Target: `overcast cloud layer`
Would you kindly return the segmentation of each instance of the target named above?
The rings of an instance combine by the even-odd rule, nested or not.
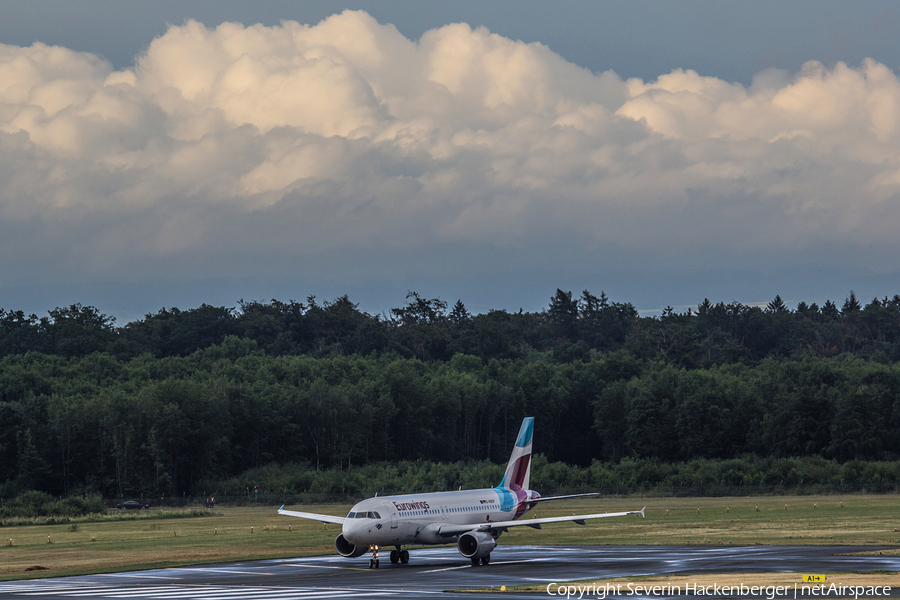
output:
[[[363,12],[344,12],[311,27],[288,21],[274,28],[226,23],[212,30],[193,20],[171,28],[127,69],[119,71],[95,55],[35,43],[29,47],[0,45],[0,286],[66,282],[243,277],[293,278],[347,287],[386,282],[414,290],[414,282],[518,279],[539,273],[598,283],[621,272],[714,273],[776,269],[895,271],[900,249],[900,80],[890,68],[869,59],[858,65],[806,63],[800,72],[763,71],[748,87],[688,71],[673,71],[653,81],[624,80],[612,72],[594,73],[567,62],[543,44],[525,44],[459,23],[429,31],[415,42]]]

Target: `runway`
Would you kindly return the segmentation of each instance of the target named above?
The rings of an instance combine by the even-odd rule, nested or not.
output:
[[[409,565],[394,565],[383,559],[380,569],[368,569],[366,556],[356,559],[328,556],[229,563],[122,573],[0,583],[0,599],[70,600],[76,598],[264,600],[299,600],[355,597],[360,598],[497,598],[497,594],[447,592],[453,590],[535,584],[547,584],[581,579],[658,574],[688,574],[738,572],[772,572],[817,573],[833,571],[900,571],[900,556],[841,556],[849,552],[883,550],[878,547],[806,546],[500,546],[493,552],[491,565],[474,567],[452,547],[413,550]],[[546,593],[532,594],[506,592],[502,598],[548,597]],[[900,596],[900,590],[892,590],[892,596]]]

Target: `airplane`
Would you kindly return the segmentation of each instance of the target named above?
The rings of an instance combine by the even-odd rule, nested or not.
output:
[[[534,417],[526,417],[522,424],[501,483],[494,488],[374,497],[358,502],[345,517],[278,509],[278,514],[342,525],[342,530],[335,540],[335,549],[342,557],[357,558],[371,551],[368,568],[379,568],[379,551],[382,546],[394,546],[390,553],[390,563],[409,563],[409,553],[402,545],[435,545],[455,542],[461,555],[471,560],[473,566],[489,564],[491,552],[497,545],[497,538],[511,527],[524,526],[541,529],[543,524],[571,521],[584,526],[586,520],[640,514],[643,519],[645,507],[638,511],[527,519],[521,520],[522,516],[540,502],[600,494],[594,493],[542,498],[536,491],[529,490]]]

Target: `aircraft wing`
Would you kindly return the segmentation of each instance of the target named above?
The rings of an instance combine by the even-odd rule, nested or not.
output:
[[[506,529],[511,527],[524,526],[540,529],[542,524],[562,522],[573,522],[584,525],[586,520],[611,517],[616,517],[639,514],[644,518],[645,507],[638,511],[632,511],[613,513],[606,513],[586,515],[579,515],[506,521],[487,522],[478,524],[456,525],[446,525],[439,528],[438,533],[443,536],[450,536],[465,533],[471,531],[488,531],[498,529]]]
[[[282,505],[282,508],[278,510],[278,514],[288,516],[301,518],[320,521],[324,523],[328,523],[343,524],[346,519],[343,517],[313,513],[301,512],[286,510],[285,511]]]

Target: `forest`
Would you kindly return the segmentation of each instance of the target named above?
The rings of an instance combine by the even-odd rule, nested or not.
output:
[[[471,315],[465,306],[409,293],[404,304],[383,315],[367,315],[345,295],[332,301],[238,302],[236,307],[165,308],[122,326],[96,308],[78,304],[54,309],[42,317],[0,308],[0,499],[34,489],[58,496],[178,496],[257,483],[300,493],[315,485],[364,488],[387,471],[443,472],[434,485],[464,486],[464,465],[504,464],[523,416],[536,416],[535,450],[548,485],[571,487],[703,480],[749,485],[803,478],[845,483],[896,482],[900,435],[900,295],[861,303],[852,292],[844,301],[788,307],[778,296],[765,306],[703,302],[690,310],[642,317],[631,304],[557,289],[545,310],[531,313],[496,310]]]

